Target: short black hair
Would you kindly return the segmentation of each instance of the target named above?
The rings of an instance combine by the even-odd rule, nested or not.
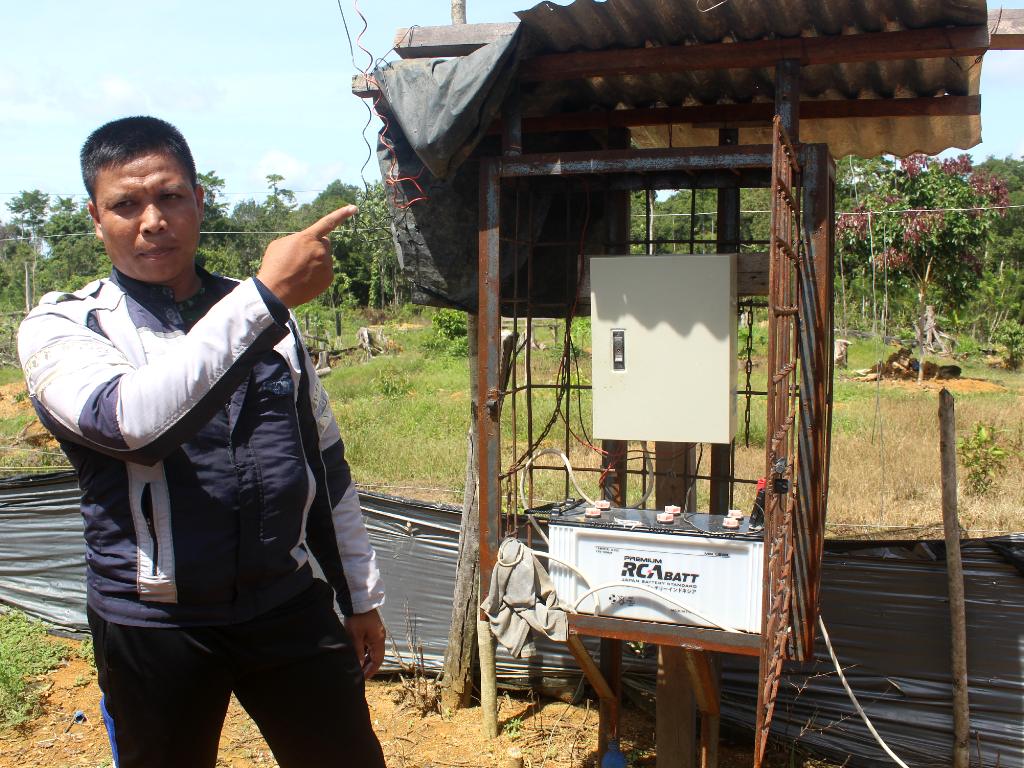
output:
[[[194,160],[186,141],[178,129],[166,121],[151,116],[134,116],[111,121],[98,128],[88,137],[81,150],[80,157],[83,180],[90,198],[95,203],[95,182],[100,169],[121,166],[143,155],[159,152],[168,154],[176,159],[188,175],[192,186],[197,185],[197,174]]]

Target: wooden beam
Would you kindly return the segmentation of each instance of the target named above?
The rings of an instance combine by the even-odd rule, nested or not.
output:
[[[736,127],[769,125],[774,115],[774,106],[770,101],[757,103],[613,110],[607,111],[570,112],[538,117],[528,117],[523,120],[523,133],[540,133],[597,130],[683,124],[703,124]],[[922,116],[979,116],[981,109],[981,95],[869,99],[801,100],[799,110],[802,120],[844,119]],[[501,122],[495,122],[488,131],[493,134],[501,133]]]
[[[701,736],[699,748],[701,768],[718,768],[718,747],[720,727],[721,705],[720,676],[720,657],[707,652],[684,650],[684,659],[701,717]]]
[[[618,701],[610,685],[578,636],[570,634],[567,639],[567,647],[576,660],[588,681],[601,700],[609,700]]]
[[[524,61],[520,67],[520,80],[531,82],[718,69],[773,67],[779,60],[790,59],[798,60],[802,66],[826,64],[972,56],[982,55],[990,45],[988,26],[973,26],[831,36],[791,38],[732,43],[722,43],[607,50],[541,55]]]
[[[397,29],[394,38],[394,46],[397,53],[403,59],[449,57],[465,55],[504,36],[514,34],[519,26],[519,22],[487,23],[445,26],[410,27]],[[989,10],[987,26],[990,32],[990,50],[1024,50],[1024,10],[994,8]]]
[[[401,28],[397,30],[394,40],[394,49],[402,59],[451,57],[462,56],[501,38],[515,33],[519,26],[519,21],[506,23],[483,23],[448,26],[436,26]]]
[[[767,296],[768,288],[769,254],[765,252],[745,252],[737,255],[737,294],[743,296]]]
[[[503,178],[564,176],[612,173],[655,173],[669,171],[699,171],[723,168],[735,170],[771,168],[771,145],[746,145],[732,147],[711,147],[627,150],[605,150],[523,155],[517,158],[503,158],[500,163],[500,174]]]
[[[363,74],[352,75],[351,84],[351,90],[353,94],[361,98],[375,98],[381,93],[373,79]]]
[[[1024,50],[1024,10],[996,8],[989,11],[988,22],[991,38],[990,50]]]
[[[701,712],[716,715],[720,714],[720,701],[719,678],[712,655],[706,652],[683,649],[683,657],[692,684],[698,707]]]
[[[569,632],[575,634],[611,638],[634,642],[641,642],[700,650],[705,650],[757,657],[760,653],[761,635],[754,633],[730,632],[708,628],[579,614],[569,614]]]

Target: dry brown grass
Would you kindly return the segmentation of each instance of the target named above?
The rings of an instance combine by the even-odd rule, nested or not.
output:
[[[920,535],[941,535],[940,462],[939,458],[938,399],[936,388],[884,391],[874,398],[836,402],[836,419],[840,427],[834,434],[828,520],[832,535],[879,534],[879,526],[901,535],[900,529],[912,529]],[[979,496],[966,495],[961,477],[959,507],[961,524],[972,537],[1024,529],[1024,488],[1020,481],[1024,464],[1020,442],[1024,427],[1024,397],[1013,388],[1003,393],[967,394],[956,395],[957,435],[971,433],[974,423],[983,422],[997,426],[1000,443],[1011,452],[1004,471],[987,494]],[[964,472],[962,455],[959,474]]]
[[[988,493],[976,497],[965,492],[962,455],[959,508],[962,527],[968,536],[977,537],[1024,530],[1024,412],[1024,380],[1005,371],[970,371],[975,378],[949,382],[891,382],[873,383],[849,381],[844,375],[836,381],[827,535],[845,538],[933,538],[942,536],[938,423],[938,392],[945,383],[956,398],[957,435],[969,434],[978,422],[996,426],[999,444],[1010,453],[1004,469]],[[764,474],[763,401],[753,403],[752,446],[736,448],[736,476],[754,479]],[[582,445],[580,422],[574,417],[570,453],[574,466],[594,467],[600,464],[600,455]],[[564,477],[562,472],[538,473],[534,498],[551,501],[564,495]],[[732,506],[749,511],[755,490],[751,486],[737,485]],[[559,446],[564,441],[565,423],[559,420],[544,446]],[[589,495],[597,494],[597,475],[580,472],[580,483]],[[631,443],[630,469],[638,470],[644,465],[639,443]],[[629,503],[636,504],[641,495],[641,478],[633,476],[630,482]],[[698,508],[706,508],[708,483],[698,480]],[[708,474],[710,452],[706,445],[699,473]],[[535,408],[545,418],[534,420],[538,432],[551,408]],[[583,396],[583,424],[589,424],[589,400]],[[513,453],[506,434],[505,467]],[[524,450],[524,429],[521,415],[519,453]],[[557,459],[547,458],[544,463],[557,464]]]
[[[325,380],[344,435],[355,476],[362,483],[401,495],[456,503],[461,500],[468,420],[468,375],[465,361],[417,353],[413,334],[408,334],[407,352],[336,370]],[[855,382],[841,375],[836,381],[828,524],[830,537],[933,537],[941,534],[937,409],[937,383]],[[947,383],[956,396],[958,435],[970,434],[978,421],[996,425],[1001,446],[1011,451],[1004,472],[985,496],[968,496],[961,481],[960,509],[962,525],[972,537],[1024,529],[1024,484],[1020,483],[1024,463],[1024,374],[965,364],[965,380]],[[64,463],[51,447],[27,444],[23,431],[33,417],[16,369],[0,381],[0,429],[0,467]],[[571,433],[567,438],[565,422],[559,417],[540,447],[561,447],[568,443],[574,467],[598,467],[601,456],[585,445],[591,425],[589,393],[583,392],[569,402]],[[752,405],[752,447],[736,450],[737,476],[755,478],[764,474],[764,400],[755,398]],[[512,440],[513,405],[510,397],[504,402],[502,468],[508,468],[528,447],[525,398],[517,398],[516,441]],[[535,501],[563,499],[567,491],[563,471],[536,472]],[[551,381],[558,366],[558,344],[533,353],[535,382]],[[549,390],[537,394],[533,410],[534,439],[544,429],[554,409],[555,395]],[[408,393],[390,398],[379,392],[379,381],[386,376],[409,383]],[[749,511],[754,487],[738,484],[732,506]],[[579,472],[580,482],[590,496],[598,493],[598,474]],[[584,337],[579,363],[582,382],[589,381],[589,358]],[[631,443],[630,469],[640,470],[644,464],[639,443]],[[641,496],[641,478],[630,479],[629,503],[636,504]],[[698,504],[706,508],[707,482],[698,482]],[[708,474],[711,453],[705,448],[699,473]],[[764,374],[755,372],[753,388],[763,388]],[[513,489],[506,487],[505,507],[511,511]],[[558,460],[547,457],[541,462],[554,466]],[[520,360],[519,384],[525,380]]]

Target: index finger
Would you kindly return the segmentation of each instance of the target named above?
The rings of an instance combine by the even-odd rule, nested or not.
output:
[[[350,204],[335,210],[327,214],[306,229],[305,232],[316,237],[323,237],[328,235],[342,223],[353,216],[358,212],[358,207]]]

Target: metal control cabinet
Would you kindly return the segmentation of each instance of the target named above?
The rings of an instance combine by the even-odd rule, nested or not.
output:
[[[598,256],[590,259],[593,354],[593,409],[594,435],[601,439],[646,440],[680,442],[731,443],[736,431],[737,312],[736,297],[736,258],[734,254],[668,254],[649,256]]]

